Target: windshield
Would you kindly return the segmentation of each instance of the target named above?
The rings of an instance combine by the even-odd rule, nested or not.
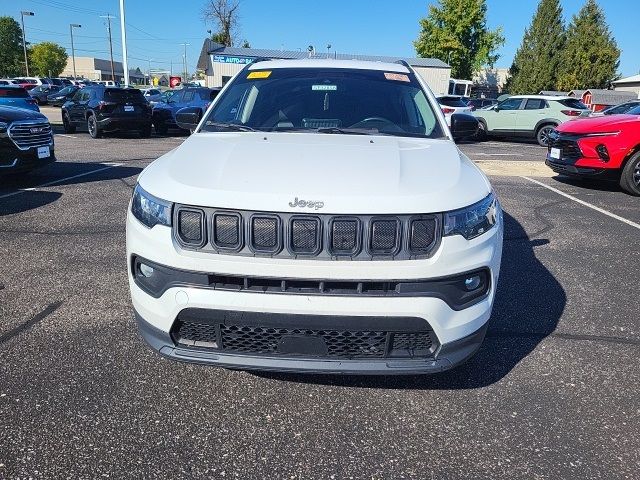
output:
[[[29,96],[26,90],[22,88],[17,88],[13,87],[5,88],[0,87],[0,98],[28,98]]]
[[[466,107],[468,106],[463,100],[461,97],[451,96],[447,96],[443,97],[438,97],[438,101],[440,105],[452,107]]]
[[[204,121],[201,131],[220,131],[231,124],[243,126],[248,130],[275,131],[313,131],[326,133],[380,134],[440,138],[444,136],[431,105],[413,74],[357,69],[342,69],[280,68],[271,70],[246,70],[236,77]]]

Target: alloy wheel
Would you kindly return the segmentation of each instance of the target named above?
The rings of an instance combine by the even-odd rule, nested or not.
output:
[[[544,127],[540,130],[539,137],[540,143],[544,143],[544,146],[548,146],[551,132],[554,130],[554,127],[547,126],[549,127]]]
[[[635,166],[634,171],[632,176],[634,184],[639,187],[640,187],[640,161],[638,161]]]
[[[91,136],[95,136],[96,125],[95,124],[95,120],[93,116],[90,116],[88,120],[88,129]]]

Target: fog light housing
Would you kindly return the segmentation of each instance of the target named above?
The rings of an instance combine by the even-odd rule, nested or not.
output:
[[[147,265],[143,263],[139,263],[139,270],[140,274],[147,278],[151,277],[154,273],[154,268]]]
[[[596,153],[597,151],[598,155],[603,162],[608,162],[610,159],[609,153],[605,145],[601,144],[599,144],[596,148]]]
[[[473,275],[475,276],[468,277],[464,280],[464,284],[467,291],[471,291],[475,290],[479,287],[481,286],[482,282],[480,275]]]

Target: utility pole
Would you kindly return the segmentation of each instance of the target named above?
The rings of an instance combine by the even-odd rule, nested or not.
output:
[[[150,88],[152,86],[151,77],[151,61],[154,59],[148,59],[148,83]]]
[[[112,81],[116,82],[115,81],[114,61],[113,60],[112,40],[111,27],[111,18],[116,18],[111,15],[105,15],[107,16],[102,16],[99,18],[106,18],[108,23],[107,24],[109,39],[110,54],[111,66],[111,73]]]
[[[122,55],[123,59],[123,63],[124,77],[125,87],[129,87],[129,74],[128,65],[126,37],[125,20],[125,15],[124,0],[120,0],[120,17],[121,27],[122,49],[123,53]]]
[[[184,71],[183,69],[184,75],[183,82],[187,81],[188,74],[187,63],[187,46],[190,46],[189,42],[180,44],[184,46],[183,63]]]
[[[75,54],[73,36],[73,28],[81,28],[81,24],[70,24],[71,45],[72,49],[72,55],[73,73],[73,77],[75,81],[76,79],[76,73]]]
[[[25,66],[26,70],[26,76],[29,76],[29,69],[28,64],[27,49],[25,37],[24,17],[25,15],[29,16],[33,16],[36,15],[32,12],[28,11],[21,11],[22,34],[23,47],[24,51]]]

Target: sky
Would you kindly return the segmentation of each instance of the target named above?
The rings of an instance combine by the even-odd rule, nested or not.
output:
[[[332,45],[330,52],[415,57],[413,42],[419,33],[419,19],[425,16],[430,2],[423,0],[397,0],[393,2],[378,0],[328,0],[316,1],[294,0],[241,0],[239,40],[247,39],[252,47],[294,50],[315,46],[316,51],[326,52],[327,43]],[[129,68],[139,67],[145,72],[148,68],[181,71],[184,47],[181,43],[187,43],[187,60],[189,71],[193,71],[208,29],[214,27],[204,22],[201,13],[206,0],[125,0]],[[27,42],[55,41],[70,50],[69,23],[77,23],[83,26],[73,31],[76,56],[92,56],[109,59],[109,50],[106,23],[100,16],[110,14],[116,17],[112,22],[114,59],[120,61],[122,57],[119,15],[119,0],[0,0],[0,16],[9,15],[20,21],[20,10],[32,11],[36,16],[24,18]],[[499,50],[498,66],[508,68],[537,7],[538,0],[488,0],[488,24],[490,28],[502,27],[507,43]],[[623,77],[640,73],[640,52],[629,15],[635,18],[639,0],[599,0],[610,28],[622,52],[619,72]],[[561,0],[566,22],[580,9],[585,0]]]

